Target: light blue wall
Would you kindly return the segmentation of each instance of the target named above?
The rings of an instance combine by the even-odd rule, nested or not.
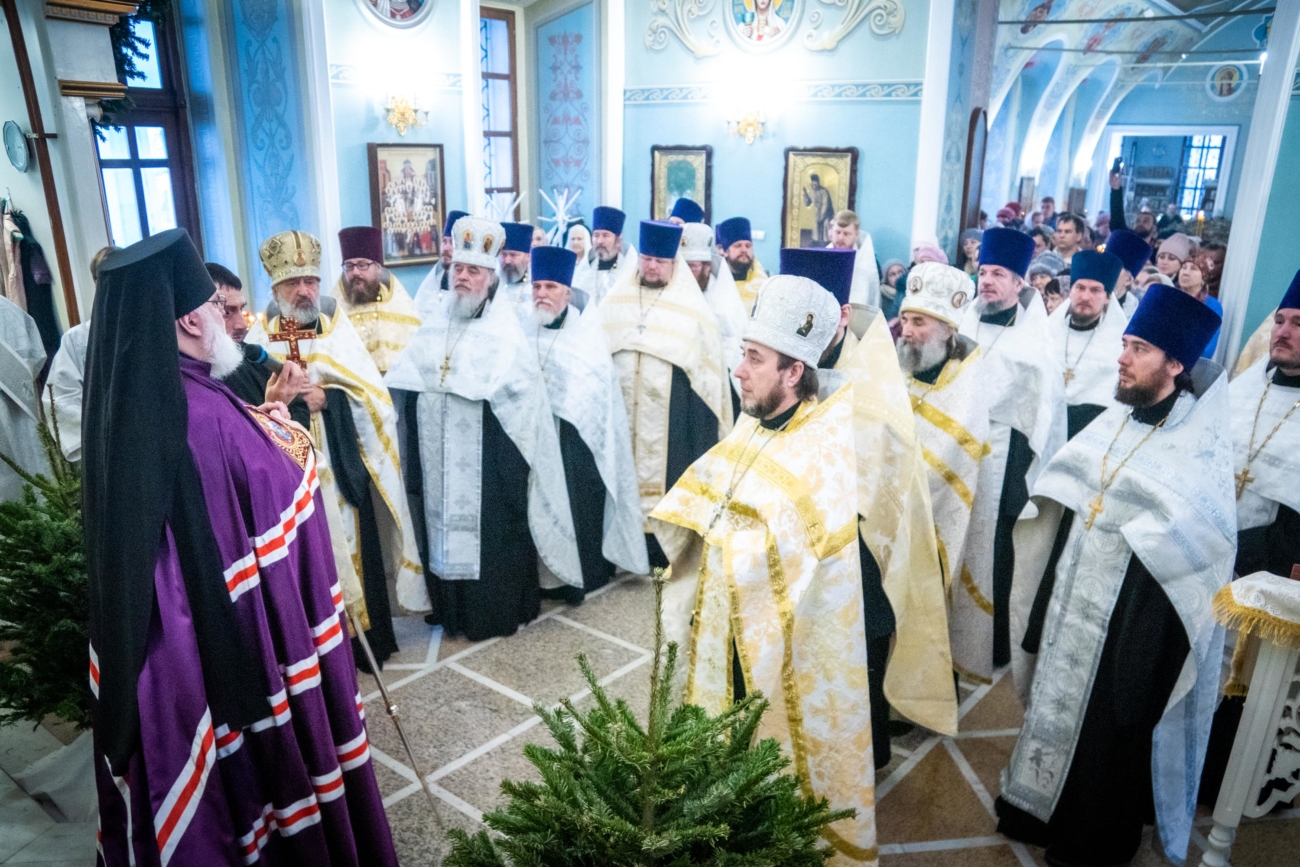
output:
[[[626,87],[624,112],[623,203],[631,224],[650,215],[650,150],[653,145],[712,145],[712,216],[715,223],[734,215],[746,215],[765,237],[755,244],[759,259],[775,268],[778,258],[785,148],[792,147],[858,147],[856,210],[873,237],[879,259],[908,257],[920,110],[920,83],[924,76],[929,3],[925,0],[904,0],[905,22],[901,33],[879,37],[864,22],[832,51],[810,51],[799,42],[816,11],[833,25],[841,17],[840,7],[802,0],[801,21],[791,39],[766,54],[749,54],[738,47],[721,20],[730,3],[718,3],[710,14],[691,24],[696,38],[708,41],[708,24],[717,20],[720,53],[698,60],[673,36],[660,51],[646,47],[647,28],[654,14],[650,2],[629,4],[626,14]],[[766,133],[752,145],[728,133],[724,121],[730,105],[755,102],[754,91],[768,121]],[[913,86],[883,90],[907,95],[865,98],[868,83],[909,82]],[[824,90],[825,99],[809,99],[808,82],[835,83]]]
[[[378,21],[353,0],[326,0],[326,26],[342,226],[372,225],[371,197],[367,151],[367,143],[440,143],[443,147],[446,194],[445,209],[464,209],[466,190],[459,35],[461,7],[453,0],[437,0],[430,16],[413,28],[395,28]],[[387,87],[405,81],[423,81],[421,92],[431,100],[426,126],[410,129],[403,137],[387,122],[384,107]],[[409,266],[392,269],[412,294],[430,266]],[[325,244],[337,244],[337,239],[321,239]]]
[[[589,227],[591,211],[596,205],[600,171],[598,110],[599,98],[596,81],[598,63],[595,4],[589,2],[537,27],[535,31],[535,72],[534,87],[538,136],[539,187],[554,199],[554,190],[582,191],[569,215],[582,215]]]
[[[941,248],[946,251],[951,261],[955,261],[958,233],[961,217],[966,149],[972,105],[972,78],[975,61],[977,0],[956,0],[948,86],[948,103],[945,115],[939,215],[937,233]]]
[[[1295,244],[1296,231],[1300,224],[1300,73],[1295,79],[1270,195],[1264,226],[1260,236],[1259,250],[1242,337],[1243,342],[1275,308],[1300,266],[1300,253]]]

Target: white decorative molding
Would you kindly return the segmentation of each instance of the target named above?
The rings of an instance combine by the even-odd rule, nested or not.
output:
[[[810,28],[804,33],[803,44],[809,51],[831,51],[865,20],[869,20],[870,29],[879,36],[901,33],[905,22],[905,11],[899,0],[821,0],[823,4],[838,6],[845,9],[845,14],[834,28],[819,30],[824,18],[821,10],[814,10],[809,17]]]
[[[705,17],[714,10],[715,0],[650,0],[652,12],[661,13],[663,17],[653,17],[648,24],[644,43],[649,50],[663,50],[667,45],[670,33],[676,36],[695,57],[700,58],[718,55],[721,51],[720,24],[716,19],[709,22],[707,28],[709,36],[698,41],[689,28],[694,19]]]
[[[923,92],[923,81],[888,81],[818,81],[796,82],[794,99],[801,101],[844,101],[919,100]],[[706,84],[685,84],[627,88],[623,91],[624,105],[721,101],[724,95],[723,89]]]
[[[359,86],[364,84],[363,77],[359,67],[342,64],[329,64],[329,84],[336,86]],[[439,72],[428,74],[428,81],[431,87],[441,90],[462,90],[463,78],[461,73]]]

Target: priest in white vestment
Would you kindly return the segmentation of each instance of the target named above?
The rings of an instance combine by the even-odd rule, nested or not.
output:
[[[453,224],[462,217],[469,216],[468,212],[453,210],[448,213],[445,221],[441,239],[440,256],[418,287],[414,300],[417,310],[423,310],[427,304],[436,304],[439,292],[450,289],[450,271],[452,263],[453,244],[451,234]]]
[[[904,716],[934,731],[956,733],[957,710],[947,633],[944,588],[924,468],[907,391],[887,324],[878,309],[860,340],[848,327],[856,251],[842,248],[789,248],[781,250],[781,275],[812,279],[832,295],[840,310],[830,344],[817,361],[823,397],[850,383],[853,388],[853,420],[857,459],[859,531],[858,540],[862,579],[876,767],[884,767],[891,759],[889,712],[891,706]],[[769,280],[760,291],[760,306],[768,292],[783,284]]]
[[[504,221],[505,239],[499,256],[498,273],[500,284],[494,301],[507,300],[515,306],[517,314],[524,320],[530,315],[532,303],[529,254],[532,246],[533,227],[527,224]]]
[[[572,289],[587,296],[585,306],[598,307],[613,284],[638,270],[638,255],[636,248],[621,238],[627,216],[619,209],[606,206],[597,206],[593,211],[590,248],[576,266]]]
[[[686,700],[716,714],[744,696],[760,691],[770,702],[755,736],[775,738],[793,762],[803,797],[827,799],[832,809],[853,808],[857,815],[829,825],[820,832],[832,849],[831,866],[875,865],[878,859],[870,703],[864,694],[868,673],[857,535],[853,386],[846,386],[820,401],[817,364],[839,320],[838,304],[812,280],[781,275],[769,279],[745,334],[745,358],[738,371],[746,417],[719,443],[693,464],[653,512],[650,520],[672,559],[674,579],[665,592],[666,623],[671,632],[687,633]]]
[[[47,425],[57,421],[60,447],[66,459],[73,462],[81,461],[81,429],[83,389],[90,322],[86,321],[70,328],[63,335],[49,369],[45,392],[42,397]]]
[[[443,626],[445,633],[475,640],[512,634],[540,613],[540,566],[568,587],[584,586],[559,441],[538,357],[522,331],[515,306],[502,296],[496,270],[505,230],[496,222],[466,216],[455,224],[451,289],[440,296],[438,305],[425,310],[421,327],[384,379],[397,404],[405,483],[424,570],[424,580],[398,584],[399,603],[412,610],[431,610],[426,621]]]
[[[296,345],[309,380],[301,395],[311,412],[311,433],[318,452],[318,473],[324,496],[332,498],[340,510],[340,527],[333,527],[336,567],[343,573],[354,571],[362,583],[370,624],[366,639],[380,664],[399,649],[392,623],[389,584],[417,579],[419,568],[412,525],[403,494],[394,407],[373,359],[347,315],[325,313],[320,292],[321,242],[303,231],[285,231],[265,240],[260,249],[261,260],[271,280],[275,307],[265,323],[255,322],[244,342],[261,345],[282,364]],[[359,648],[354,648],[357,659],[366,659]]]
[[[0,297],[0,452],[28,473],[49,473],[49,466],[40,442],[37,428],[40,423],[35,381],[45,364],[46,355],[35,320],[20,307],[6,298]],[[5,463],[0,462],[0,502],[21,499],[24,483],[21,477]]]
[[[572,303],[571,283],[577,256],[561,247],[539,246],[531,250],[532,311],[523,328],[537,358],[558,431],[583,580],[581,587],[566,586],[542,570],[543,592],[555,593],[571,604],[579,604],[586,594],[608,583],[616,568],[635,574],[646,574],[649,570],[630,432],[619,377],[607,348],[599,315],[580,312]]]
[[[1067,409],[1067,438],[1071,439],[1107,408],[1116,404],[1114,394],[1118,379],[1118,358],[1123,349],[1122,337],[1129,318],[1112,294],[1123,265],[1117,256],[1083,249],[1072,257],[1070,286],[1067,303],[1060,305],[1048,318],[1054,348],[1064,370],[1063,377]]]
[[[714,234],[712,228],[705,224],[688,222],[683,225],[681,248],[682,255],[717,320],[728,374],[731,377],[742,358],[741,341],[748,317],[728,268],[715,251]],[[731,381],[733,417],[739,412],[739,389],[733,377]]]
[[[969,678],[979,679],[972,670],[987,665],[994,610],[993,601],[978,588],[964,559],[972,511],[979,489],[980,470],[990,451],[989,399],[984,386],[984,360],[974,341],[956,331],[971,300],[971,281],[963,270],[928,261],[909,271],[900,308],[901,333],[896,352],[907,381],[929,488],[940,562],[949,599],[948,628],[954,670]]]
[[[1152,256],[1152,247],[1143,237],[1125,229],[1114,230],[1107,238],[1104,247],[1104,251],[1119,258],[1124,265],[1116,282],[1112,298],[1124,310],[1126,319],[1131,316],[1139,301],[1135,280]]]
[[[343,228],[338,234],[344,271],[333,290],[342,314],[346,315],[364,343],[379,372],[383,374],[403,349],[420,321],[414,302],[396,276],[383,267],[382,231],[373,227],[359,226]]]
[[[996,228],[985,231],[981,244],[977,284],[978,300],[967,308],[959,332],[977,343],[984,359],[983,387],[989,400],[991,454],[983,461],[963,561],[979,594],[993,604],[993,615],[981,640],[988,654],[972,664],[968,671],[983,683],[991,679],[994,667],[1009,663],[1011,652],[1008,609],[1015,558],[1012,532],[1037,475],[1067,438],[1063,372],[1059,357],[1052,352],[1047,312],[1037,291],[1023,281],[1035,248],[1032,238],[1015,230]]]
[[[630,423],[642,510],[646,517],[690,464],[720,440],[731,428],[733,417],[724,352],[718,322],[680,253],[682,227],[664,222],[641,221],[638,266],[612,286],[599,308],[608,345],[619,374]],[[667,561],[653,537],[647,537],[651,566],[667,566]]]
[[[1217,313],[1174,287],[1152,285],[1126,328],[1119,364],[1118,401],[1057,453],[1033,484],[1032,499],[1016,529],[1017,556],[1013,611],[1016,684],[1028,704],[997,804],[1000,833],[1045,847],[1048,864],[1127,864],[1137,853],[1148,817],[1155,814],[1157,846],[1176,864],[1185,860],[1212,716],[1219,693],[1224,632],[1211,613],[1211,600],[1231,578],[1237,542],[1227,378],[1219,365],[1199,357],[1221,323]]]

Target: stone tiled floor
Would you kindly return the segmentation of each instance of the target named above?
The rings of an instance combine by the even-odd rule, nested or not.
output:
[[[372,678],[361,676],[376,772],[404,867],[433,867],[441,863],[447,828],[480,829],[482,813],[499,805],[501,779],[537,779],[522,752],[525,743],[551,743],[532,707],[534,701],[551,704],[568,695],[581,705],[588,696],[574,657],[584,652],[609,692],[644,713],[648,698],[648,669],[653,641],[653,593],[647,581],[629,578],[591,596],[581,608],[548,605],[540,618],[511,637],[475,643],[447,638],[417,617],[400,618],[397,624],[401,652],[390,661],[384,676],[411,738],[419,769],[430,782],[432,806],[387,717]],[[963,690],[961,731],[952,739],[919,729],[894,743],[894,761],[877,776],[877,819],[882,867],[1042,867],[1042,851],[997,836],[992,805],[1022,717],[1008,676],[989,686]],[[93,826],[54,823],[0,771],[0,864],[91,867],[94,853]],[[1233,855],[1234,867],[1278,867],[1295,863],[1300,846],[1300,809],[1242,826]],[[38,734],[20,736],[0,729],[0,769],[13,774],[52,746]],[[1200,863],[1196,839],[1208,831],[1208,819],[1201,817],[1189,856],[1191,866]],[[1164,861],[1145,847],[1134,863],[1140,867],[1155,867]]]

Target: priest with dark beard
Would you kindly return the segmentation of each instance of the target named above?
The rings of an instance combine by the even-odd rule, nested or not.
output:
[[[768,274],[754,255],[750,220],[744,217],[734,217],[718,223],[715,229],[717,246],[731,273],[747,315],[752,312],[762,282],[768,278]]]
[[[1056,454],[1032,487],[1032,499],[1016,529],[1017,565],[1012,602],[1016,684],[1027,708],[997,804],[1000,833],[1047,848],[1046,862],[1056,865],[1118,865],[1130,862],[1140,845],[1144,825],[1155,821],[1160,848],[1174,864],[1186,859],[1201,769],[1219,685],[1224,632],[1211,615],[1211,599],[1231,578],[1236,545],[1227,377],[1218,365],[1199,357],[1221,323],[1217,313],[1174,287],[1152,285],[1125,330],[1116,396],[1121,406],[1109,408]]]
[[[576,259],[575,253],[561,247],[537,246],[531,250],[532,321],[523,323],[526,335],[537,358],[559,433],[561,451],[583,578],[582,587],[568,586],[541,569],[543,594],[575,605],[610,580],[616,567],[637,575],[649,572],[629,427],[619,377],[606,346],[599,316],[584,314],[573,305],[571,285]]]
[[[1067,415],[1067,438],[1071,439],[1113,403],[1117,378],[1117,360],[1123,348],[1122,337],[1128,318],[1118,301],[1113,298],[1113,291],[1123,267],[1117,256],[1083,249],[1073,256],[1070,267],[1071,277],[1067,304],[1062,304],[1047,318],[1054,351],[1062,361]]]
[[[140,864],[222,865],[255,863],[397,865],[397,859],[374,773],[332,550],[313,444],[276,404],[251,408],[218,381],[243,359],[223,327],[221,298],[186,232],[170,229],[107,257],[99,273],[86,372],[83,458],[85,538],[89,596],[89,669],[99,816],[99,863],[112,867]]]
[[[684,471],[730,430],[733,418],[729,384],[719,325],[681,253],[682,227],[665,222],[641,221],[638,266],[612,286],[599,309],[608,345],[619,374],[629,418],[643,514],[646,518]],[[651,566],[665,567],[669,564],[653,535],[646,534]]]
[[[424,311],[422,324],[384,380],[397,405],[404,480],[424,573],[424,581],[398,583],[398,600],[407,609],[431,611],[425,621],[472,640],[510,635],[540,613],[540,566],[566,586],[582,588],[583,578],[558,437],[537,355],[524,336],[515,307],[502,295],[496,270],[505,230],[500,223],[466,216],[453,226],[452,288]]]

